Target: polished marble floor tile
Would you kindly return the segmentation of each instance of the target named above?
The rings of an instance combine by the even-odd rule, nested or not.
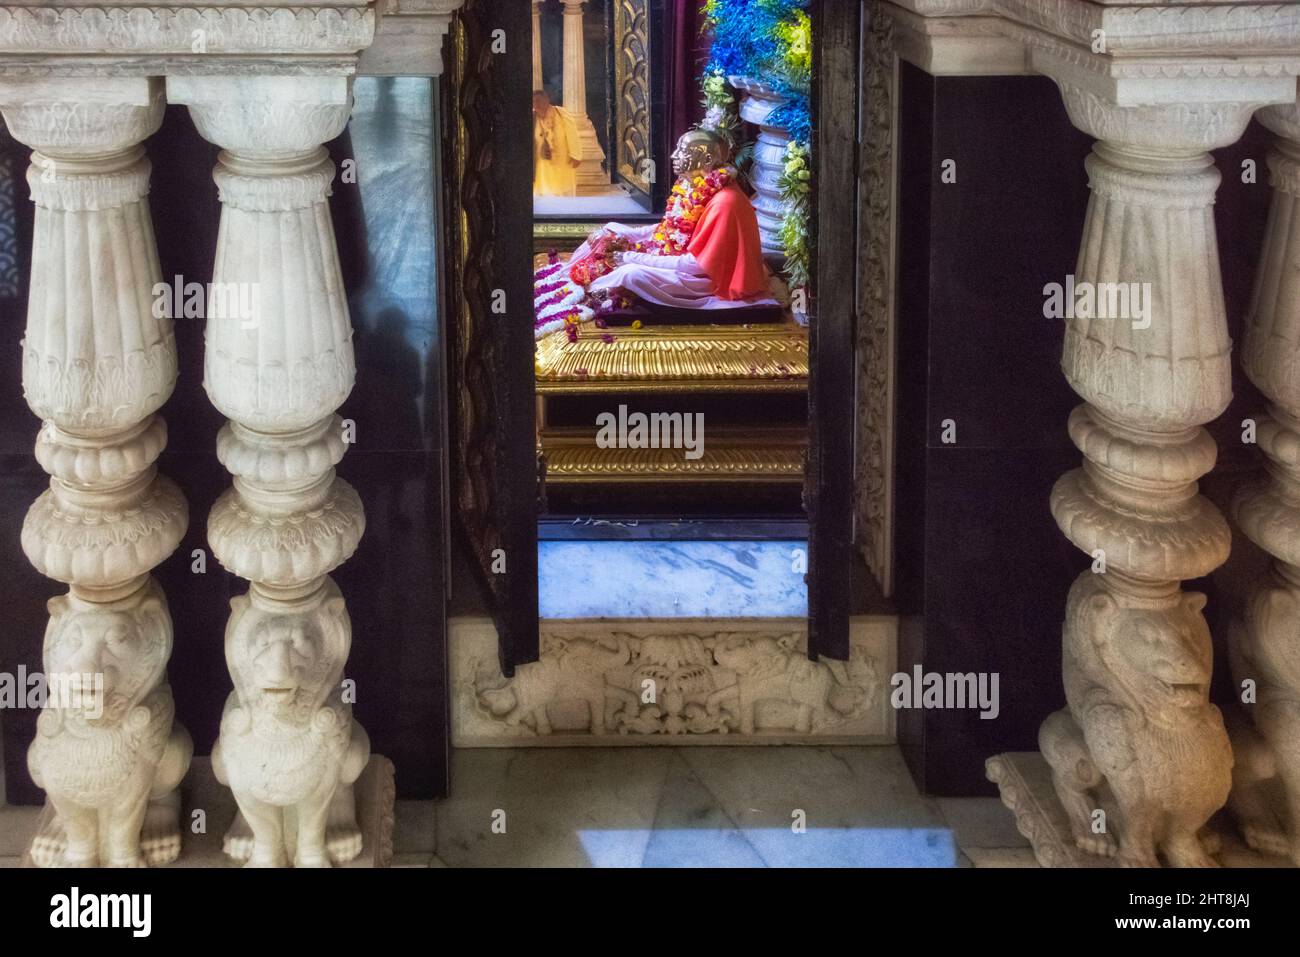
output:
[[[774,867],[909,866],[950,867],[956,864],[956,847],[950,830],[919,794],[896,748],[777,747],[773,748],[683,748],[682,755],[765,862]]]
[[[1017,831],[1013,814],[996,797],[940,798],[934,800],[939,814],[952,829],[959,847],[994,848],[1028,847],[1030,842]]]
[[[675,754],[672,759],[642,865],[646,867],[730,867],[745,868],[766,866],[761,856],[680,754]]]
[[[1039,866],[1031,847],[995,848],[972,848],[963,849],[976,868],[1034,868]]]
[[[640,540],[636,541],[544,541],[539,544],[539,610],[542,618],[660,617],[804,617],[807,613],[807,596],[799,550],[806,552],[806,541],[675,541]]]
[[[394,846],[400,853],[432,855],[435,848],[436,832],[436,812],[437,806],[434,802],[425,800],[398,800],[395,805]]]
[[[437,806],[437,855],[449,866],[639,867],[645,853],[672,753],[665,749],[572,749],[542,748],[459,750],[452,752],[452,795]]]

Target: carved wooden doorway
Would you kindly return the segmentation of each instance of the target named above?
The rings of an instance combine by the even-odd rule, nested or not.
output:
[[[503,674],[538,658],[538,587],[537,528],[544,462],[538,457],[534,419],[535,356],[533,339],[517,315],[531,305],[532,239],[531,153],[526,143],[533,72],[528,45],[510,39],[529,35],[529,5],[470,0],[460,14],[461,28],[453,34],[448,63],[447,196],[451,257],[447,270],[452,324],[449,341],[454,520],[463,532],[496,627]],[[812,101],[815,168],[813,294],[810,304],[809,444],[802,496],[808,523],[808,656],[848,658],[852,549],[856,192],[860,5],[819,1],[812,5],[815,44]],[[614,126],[627,119],[628,138],[615,134],[611,159],[617,173],[635,188],[648,148],[636,138],[656,135],[645,113],[656,94],[631,57],[613,68],[617,88],[628,94],[614,112]],[[649,43],[659,3],[615,3],[612,11],[625,28],[643,22]]]

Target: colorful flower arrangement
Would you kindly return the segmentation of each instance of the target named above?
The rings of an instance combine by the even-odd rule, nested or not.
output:
[[[705,114],[700,124],[701,128],[714,132],[726,139],[734,154],[741,146],[740,138],[743,130],[735,97],[727,84],[726,75],[717,69],[705,74],[702,84],[703,102]]]
[[[783,199],[786,203],[780,231],[781,240],[786,252],[786,272],[789,285],[794,290],[807,290],[810,282],[810,244],[809,229],[811,189],[811,159],[808,147],[797,141],[790,141],[785,152],[785,164],[779,183]],[[806,295],[796,297],[796,316],[802,323],[807,317],[797,303],[807,301]]]
[[[810,260],[811,126],[810,99],[812,67],[811,21],[807,11],[809,0],[706,0],[702,8],[706,27],[712,34],[710,60],[703,81],[706,126],[711,125],[736,144],[741,129],[733,97],[725,78],[741,75],[763,81],[786,101],[769,115],[767,122],[788,131],[792,139],[785,152],[785,168],[779,182],[785,210],[780,232],[787,258],[786,278],[796,294],[794,302],[806,302]]]
[[[773,123],[790,131],[795,139],[808,143],[811,132],[809,105],[812,59],[811,22],[807,12],[810,0],[706,0],[702,9],[705,25],[712,35],[709,61],[704,78],[705,108],[722,101],[719,91],[710,88],[716,77],[747,76],[765,82],[787,101],[773,116]]]

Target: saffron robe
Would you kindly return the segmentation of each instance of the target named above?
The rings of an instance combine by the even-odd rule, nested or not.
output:
[[[582,148],[577,123],[573,114],[557,106],[552,106],[550,113],[545,119],[534,115],[534,181],[533,192],[535,196],[575,196],[577,189],[576,168],[571,164],[582,160]],[[543,143],[550,143],[550,159],[544,156]]]

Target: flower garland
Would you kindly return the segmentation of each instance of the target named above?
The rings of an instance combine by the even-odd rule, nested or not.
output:
[[[671,191],[663,218],[656,228],[651,241],[635,243],[632,248],[637,251],[666,256],[677,256],[686,252],[693,234],[709,202],[733,181],[733,173],[730,168],[723,167],[705,172],[696,171],[686,184],[680,178]]]
[[[586,292],[584,288],[573,283],[563,274],[564,263],[560,261],[556,252],[552,250],[549,254],[547,264],[536,271],[534,275],[535,339],[539,339],[548,334],[562,329],[571,330],[570,340],[575,339],[578,323],[594,318],[594,311],[585,304]]]

